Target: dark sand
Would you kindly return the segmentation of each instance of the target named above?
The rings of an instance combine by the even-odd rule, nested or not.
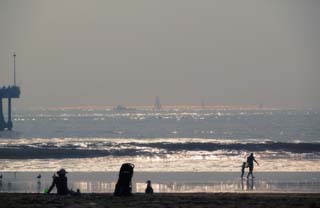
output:
[[[140,208],[155,207],[159,208],[166,207],[188,207],[192,208],[205,207],[223,207],[230,208],[259,207],[269,207],[276,208],[289,207],[293,208],[298,207],[304,207],[313,208],[320,207],[320,193],[315,194],[283,193],[210,193],[206,194],[202,193],[178,193],[146,195],[142,194],[135,194],[129,197],[113,197],[112,194],[84,194],[81,196],[63,196],[39,194],[2,193],[0,193],[0,208],[17,208],[21,207],[28,208],[39,207],[43,208],[64,207],[73,208],[96,207],[100,208],[115,207],[125,207]]]

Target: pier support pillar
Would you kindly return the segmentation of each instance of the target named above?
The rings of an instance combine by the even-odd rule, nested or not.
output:
[[[13,124],[11,118],[11,105],[12,107],[11,102],[11,97],[9,97],[8,100],[8,117],[7,128],[10,132],[12,130]]]
[[[20,89],[19,87],[14,85],[15,86],[11,86],[5,87],[4,85],[1,89],[0,87],[0,131],[2,131],[6,129],[10,131],[13,127],[12,118],[12,99],[21,97],[20,96]],[[6,122],[4,117],[3,106],[3,99],[7,99],[6,98],[8,99],[8,121]]]
[[[5,129],[6,125],[4,118],[2,104],[2,97],[0,97],[0,131],[3,131]]]

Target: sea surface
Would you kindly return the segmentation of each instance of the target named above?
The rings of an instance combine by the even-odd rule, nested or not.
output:
[[[110,108],[61,108],[59,109],[15,110],[13,118],[14,130],[10,132],[6,131],[0,133],[0,172],[53,172],[63,167],[71,172],[117,172],[122,163],[127,162],[134,163],[136,172],[239,172],[241,164],[245,161],[249,153],[253,152],[260,165],[255,167],[255,172],[320,172],[320,111],[312,109],[297,109],[235,108],[205,109],[173,108],[161,110],[146,108],[117,110]]]

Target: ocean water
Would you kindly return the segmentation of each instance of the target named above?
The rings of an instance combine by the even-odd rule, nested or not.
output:
[[[249,153],[253,152],[261,165],[255,167],[255,172],[320,172],[320,111],[309,109],[300,110],[290,109],[177,109],[156,110],[145,108],[125,110],[116,110],[109,108],[69,108],[67,109],[48,109],[20,111],[14,111],[14,130],[10,132],[0,132],[0,172],[24,172],[55,171],[60,168],[65,168],[69,171],[84,172],[118,171],[121,163],[130,162],[136,165],[136,171],[145,172],[239,172],[241,164],[245,161]]]

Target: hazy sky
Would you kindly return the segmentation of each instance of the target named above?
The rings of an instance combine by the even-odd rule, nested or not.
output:
[[[12,79],[12,52],[17,51],[17,80],[22,89],[22,98],[14,102],[17,107],[40,107],[92,105],[152,105],[157,94],[164,105],[192,104],[197,106],[203,97],[207,104],[262,104],[274,106],[320,106],[320,1],[316,0],[240,0],[112,0],[0,0],[0,85],[7,84]]]

